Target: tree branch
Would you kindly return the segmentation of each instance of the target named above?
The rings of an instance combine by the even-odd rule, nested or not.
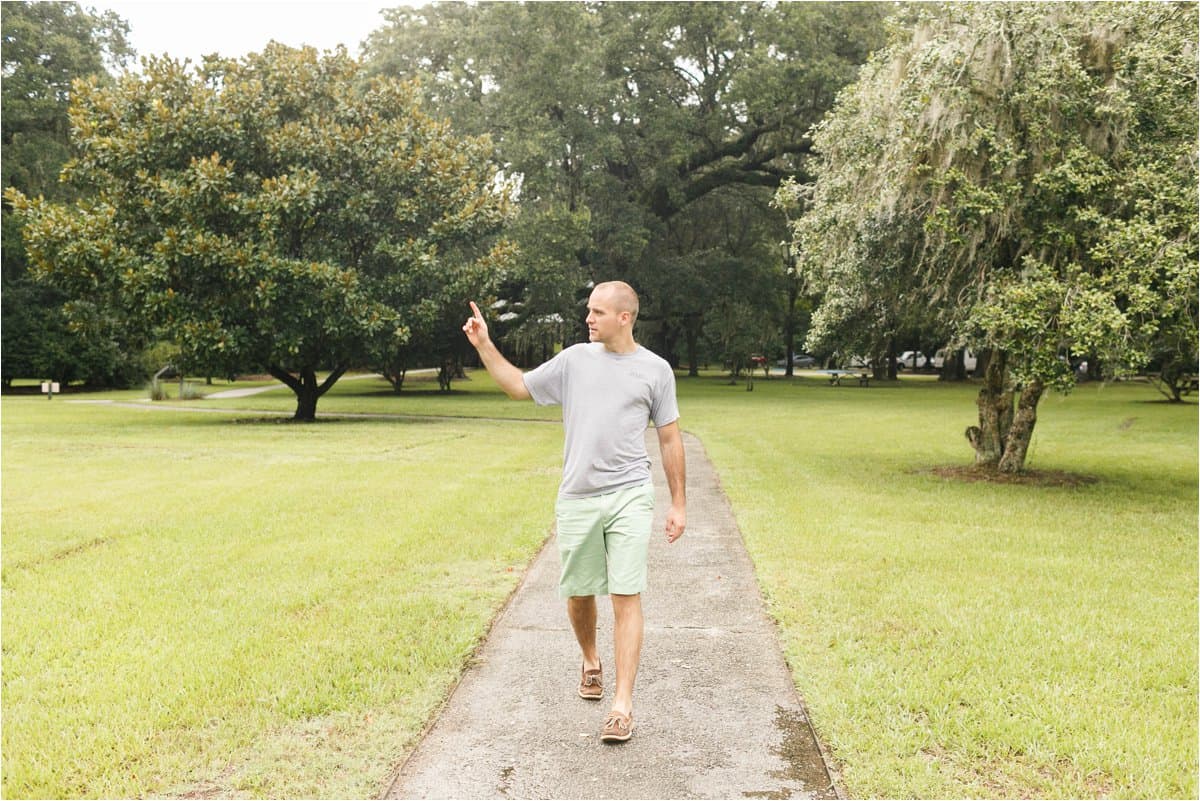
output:
[[[737,138],[729,141],[718,147],[699,153],[694,153],[683,163],[678,168],[678,175],[684,177],[707,165],[728,157],[743,157],[763,135],[780,129],[778,125],[762,125],[745,132]]]
[[[289,387],[296,394],[300,393],[302,385],[300,379],[294,376],[289,372],[281,367],[274,365],[268,365],[266,369],[269,374]]]
[[[318,389],[317,393],[318,397],[322,396],[342,377],[348,368],[344,366],[338,366],[332,371]]]

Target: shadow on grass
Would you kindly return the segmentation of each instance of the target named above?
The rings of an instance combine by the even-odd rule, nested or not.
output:
[[[471,392],[464,390],[452,388],[448,391],[443,391],[435,387],[415,389],[407,388],[398,393],[391,389],[384,387],[350,391],[339,393],[339,397],[351,397],[374,398],[383,397],[401,400],[408,398],[457,398],[471,396],[479,396],[479,391]]]
[[[248,416],[214,421],[218,424],[249,425],[289,425],[300,427],[335,423],[350,424],[392,424],[432,425],[460,422],[468,423],[475,422],[561,425],[561,421],[557,419],[462,414],[410,413],[331,412],[319,413],[315,420],[297,420],[288,414],[252,416],[254,412],[247,412]]]
[[[323,426],[332,424],[361,423],[376,424],[380,423],[399,424],[429,425],[441,422],[439,419],[420,415],[367,415],[328,413],[319,416],[314,420],[298,420],[286,414],[263,416],[236,417],[232,419],[217,422],[234,425],[277,425],[303,427],[308,426]]]

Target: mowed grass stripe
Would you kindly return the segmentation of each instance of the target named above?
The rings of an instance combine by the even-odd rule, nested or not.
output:
[[[548,505],[556,484],[560,442],[556,427],[486,423],[334,422],[306,426],[234,422],[205,415],[149,415],[131,410],[6,398],[3,409],[4,792],[5,796],[142,796],[194,791],[272,796],[364,796],[375,795],[438,703],[549,530]]]
[[[1090,475],[1096,482],[1075,487],[998,485],[947,481],[928,472],[932,466],[971,462],[962,430],[972,422],[974,388],[906,384],[866,389],[759,381],[753,394],[714,382],[693,383],[684,412],[721,472],[773,614],[780,623],[787,656],[819,730],[843,768],[851,794],[862,797],[1195,797],[1197,753],[1197,433],[1195,408],[1156,403],[1153,390],[1143,385],[1084,386],[1068,397],[1051,396],[1043,404],[1029,467]]]
[[[735,506],[797,681],[855,796],[915,797],[1116,796],[1192,797],[1196,794],[1197,488],[1195,409],[1162,405],[1145,385],[1091,386],[1043,401],[1030,467],[1091,475],[1095,483],[1063,487],[996,486],[943,480],[929,470],[971,461],[961,430],[973,421],[974,389],[907,378],[898,385],[833,388],[818,380],[759,381],[753,394],[711,378],[679,381],[684,427],[701,434]],[[272,613],[221,620],[240,651],[216,660],[200,645],[187,693],[209,693],[232,671],[245,691],[221,714],[149,726],[129,759],[75,764],[77,795],[128,784],[219,794],[330,796],[373,794],[449,685],[510,583],[489,594],[490,578],[508,567],[477,552],[456,558],[420,551],[396,570],[410,580],[405,594],[314,591],[319,565],[345,558],[373,582],[388,580],[348,555],[311,545],[303,554],[277,557],[292,540],[278,529],[244,542],[227,533],[220,568],[178,576],[215,609],[239,608],[210,577],[239,570],[260,583],[283,576],[262,566],[274,558],[308,581],[254,594]],[[338,439],[361,462],[400,462],[408,450],[415,473],[443,475],[447,495],[415,491],[403,503],[523,510],[539,538],[546,530],[561,446],[557,427],[471,421],[326,423],[308,426],[254,423],[111,410],[122,432],[115,442],[85,436],[101,417],[61,417],[100,455],[131,448],[181,471],[197,460],[238,466],[245,447],[264,453],[287,478],[239,491],[252,475],[224,489],[235,497],[312,500],[334,476],[289,493],[300,464],[329,461],[325,446]],[[164,513],[133,536],[94,542],[81,529],[10,536],[11,416],[5,401],[5,790],[10,788],[10,696],[9,618],[15,578],[130,546],[113,570],[146,560],[136,543],[175,536],[188,548],[200,542]],[[485,375],[474,373],[448,397],[421,391],[397,398],[368,380],[337,387],[321,402],[321,413],[367,412],[553,419],[554,411],[505,401]],[[367,609],[397,661],[379,667],[363,633],[345,643],[324,623],[345,608]],[[492,431],[494,448],[477,467],[482,483],[505,487],[494,497],[448,466],[463,458],[456,443]],[[23,464],[38,471],[42,435],[35,420]],[[447,635],[447,615],[481,621],[461,638]],[[353,660],[344,673],[320,659],[331,646]],[[311,658],[315,680],[290,682],[289,669]],[[387,494],[339,488],[370,508]],[[263,408],[257,396],[219,403],[230,408]],[[66,435],[46,452],[59,459],[76,437]],[[532,555],[534,544],[514,550],[514,571]],[[222,482],[211,468],[205,492],[217,498]],[[75,494],[75,487],[52,480],[40,489]],[[524,484],[537,484],[520,504],[506,505]],[[164,449],[162,427],[175,426],[175,444]],[[13,572],[10,546],[31,568]],[[95,668],[75,660],[74,681]],[[370,528],[379,515],[362,514],[358,525]],[[210,516],[238,503],[210,503]],[[268,633],[260,647],[246,631]],[[126,703],[149,706],[144,692]]]

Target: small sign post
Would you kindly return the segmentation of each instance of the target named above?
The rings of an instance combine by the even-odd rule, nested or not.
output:
[[[48,400],[51,400],[54,394],[60,392],[60,386],[59,382],[41,382],[41,391],[47,395]]]

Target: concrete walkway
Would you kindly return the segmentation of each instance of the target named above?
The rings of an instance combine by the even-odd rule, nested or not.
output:
[[[553,538],[538,556],[432,728],[400,770],[388,792],[388,798],[660,799],[665,798],[841,798],[782,657],[773,623],[766,616],[750,560],[717,477],[697,438],[686,434],[689,503],[688,528],[682,540],[668,547],[662,533],[669,497],[658,461],[657,439],[651,431],[648,439],[659,502],[650,554],[650,585],[643,597],[646,633],[635,696],[634,736],[627,744],[603,745],[598,736],[613,688],[612,617],[608,601],[600,603],[600,654],[606,669],[604,701],[587,703],[576,695],[580,655],[556,589],[558,560]]]

